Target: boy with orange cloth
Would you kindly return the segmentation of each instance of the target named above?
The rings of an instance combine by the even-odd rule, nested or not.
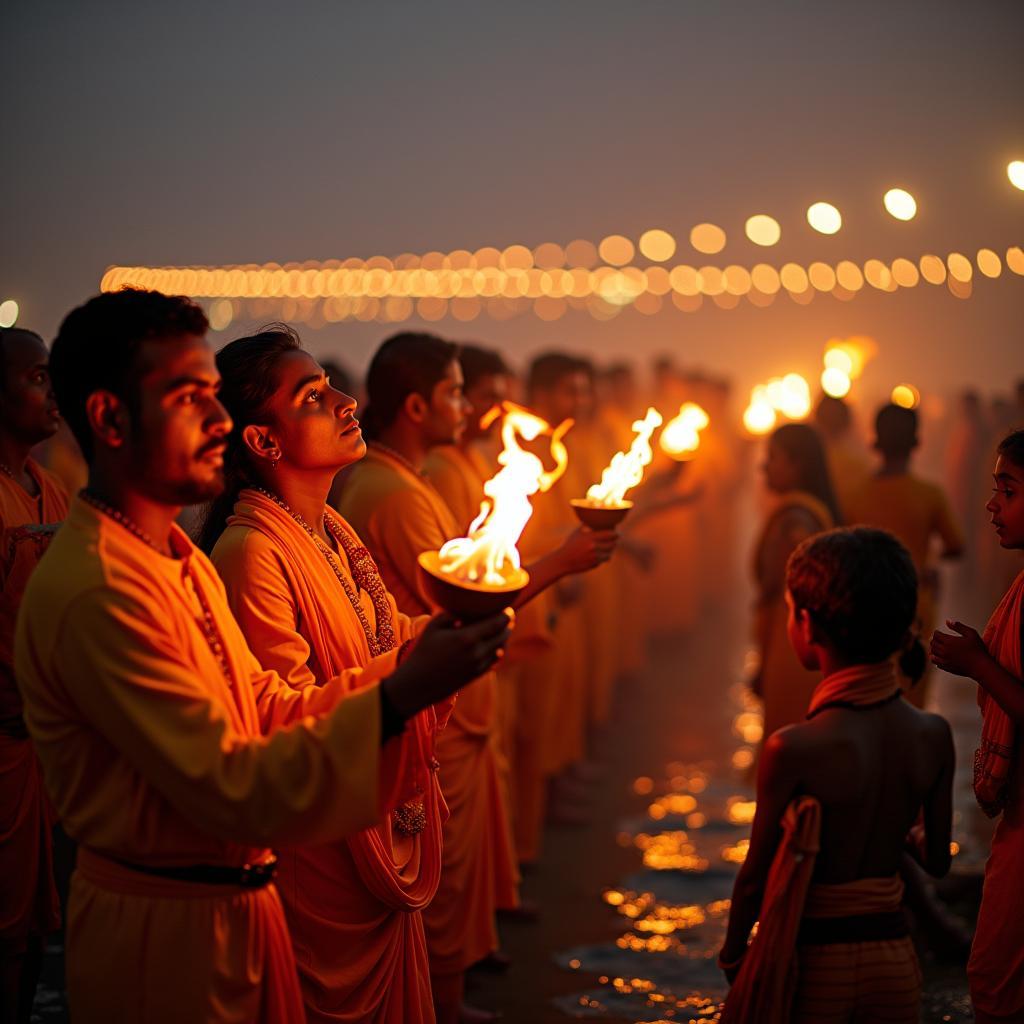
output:
[[[47,367],[48,352],[40,336],[23,329],[1,329],[0,334],[0,1020],[28,1022],[42,962],[45,936],[60,926],[60,906],[53,873],[52,812],[44,791],[39,765],[24,723],[22,701],[14,677],[13,650],[16,617],[29,577],[67,511],[67,495],[59,480],[28,455],[32,447],[57,433],[59,417]]]
[[[469,408],[462,394],[463,379],[456,346],[429,334],[403,333],[386,340],[372,359],[367,378],[368,407],[362,421],[370,441],[367,456],[350,472],[338,510],[366,542],[400,611],[413,615],[426,613],[431,606],[421,584],[418,556],[464,534],[444,500],[423,475],[424,460],[433,446],[458,443]],[[518,904],[518,878],[497,752],[498,726],[496,680],[492,672],[461,691],[446,728],[438,736],[441,788],[451,813],[444,830],[444,857],[439,891],[424,915],[437,1017],[442,1024],[460,1019],[465,970],[497,949],[494,911]],[[609,558],[614,539],[580,530],[562,549],[528,567],[532,580],[517,603],[522,603],[569,571],[582,571]]]
[[[1024,889],[1021,885],[1021,865],[1024,861],[1024,764],[1019,735],[1024,723],[1024,572],[1020,572],[993,613],[982,637],[970,626],[952,621],[945,623],[951,632],[935,631],[931,645],[931,660],[942,670],[976,680],[982,717],[981,744],[974,757],[974,790],[979,803],[989,817],[1000,817],[986,866],[982,900],[967,970],[976,1023],[987,1024],[1024,1020]],[[995,489],[986,507],[1003,549],[1024,551],[1024,431],[1018,429],[999,444],[994,473]]]
[[[461,631],[441,623],[425,668],[383,657],[357,694],[344,672],[320,688],[295,689],[257,663],[234,620],[215,569],[173,522],[183,506],[210,499],[222,491],[224,449],[232,423],[216,396],[219,380],[202,310],[184,298],[130,289],[95,297],[66,317],[53,347],[50,364],[55,395],[90,465],[89,481],[30,581],[18,619],[14,669],[48,791],[68,834],[80,844],[68,911],[67,984],[72,1016],[83,1021],[162,1022],[295,1022],[304,1012],[290,939],[274,880],[272,845],[326,843],[369,827],[401,799],[409,748],[406,721],[488,667],[508,637],[504,615]]]
[[[939,716],[922,712],[903,700],[896,659],[909,676],[922,671],[925,653],[911,632],[917,601],[917,577],[908,552],[890,533],[866,528],[831,531],[803,541],[790,558],[786,579],[789,640],[804,667],[821,673],[804,722],[781,728],[768,737],[760,762],[756,811],[748,854],[735,883],[728,929],[719,963],[733,983],[721,1019],[729,1024],[827,1024],[857,1020],[917,1024],[921,975],[902,909],[901,862],[908,853],[935,877],[949,870],[954,756],[950,726]],[[751,929],[760,918],[756,937],[747,945]]]

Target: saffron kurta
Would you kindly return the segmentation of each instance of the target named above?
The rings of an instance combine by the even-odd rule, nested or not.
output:
[[[274,885],[256,889],[166,880],[132,870],[129,866],[241,865],[264,861],[271,843],[325,843],[373,825],[392,799],[406,744],[396,739],[381,747],[379,694],[373,685],[339,702],[351,687],[345,676],[299,692],[260,667],[243,640],[213,566],[176,527],[171,532],[174,557],[163,557],[126,529],[78,499],[27,588],[17,628],[14,667],[48,791],[65,828],[81,846],[68,909],[67,982],[72,1015],[82,1021],[224,1021],[291,1022],[302,1018],[302,1001],[283,911]],[[220,637],[231,678],[227,678],[203,627],[207,622]],[[374,679],[388,671],[388,659],[380,659]]]
[[[497,688],[493,671],[460,691],[447,727],[439,734],[437,746],[442,790],[450,815],[444,829],[443,865],[438,893],[424,914],[432,974],[458,974],[498,947],[494,913],[498,907],[515,905],[517,876],[497,750]],[[433,550],[462,533],[443,499],[422,476],[381,448],[372,444],[366,457],[353,468],[342,496],[340,511],[373,553],[386,585],[405,614],[420,614],[430,609],[421,588],[417,558],[422,551]]]
[[[22,701],[14,678],[13,649],[16,615],[30,576],[67,511],[67,496],[58,479],[30,459],[27,467],[40,492],[33,498],[14,479],[0,472],[0,941],[17,949],[29,935],[42,936],[60,926],[60,906],[53,875],[52,840],[53,815],[44,791],[39,765],[24,724]]]
[[[975,769],[976,794],[988,804],[996,791],[1003,808],[986,865],[982,901],[967,971],[976,1020],[981,1024],[1024,1019],[1024,896],[1020,876],[1024,853],[1024,759],[1019,732],[990,695],[979,689],[979,700],[984,722],[982,743]],[[1004,669],[1024,682],[1024,573],[1020,573],[989,621],[984,637],[990,653]],[[990,773],[996,763],[1007,758],[1009,762],[993,774],[1004,783],[996,786]]]
[[[406,728],[414,734],[405,791],[424,805],[426,828],[415,837],[401,834],[389,813],[375,827],[335,844],[280,849],[279,887],[297,960],[308,1022],[373,1022],[377,1024],[431,1024],[434,1019],[422,912],[436,892],[441,866],[442,820],[446,813],[432,766],[437,717],[433,707],[418,714]],[[342,669],[367,667],[374,661],[365,629],[332,566],[310,536],[286,511],[260,492],[245,490],[212,554],[232,608],[253,653],[265,668],[273,668],[295,689],[323,685]],[[377,611],[369,591],[359,587],[344,549],[334,552],[334,564],[343,573],[373,636],[379,637]],[[428,620],[403,616],[376,577],[396,647],[411,639]],[[333,518],[357,549],[361,540],[337,516]],[[350,675],[353,692],[362,687],[359,673]]]

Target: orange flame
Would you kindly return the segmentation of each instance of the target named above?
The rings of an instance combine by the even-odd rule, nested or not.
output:
[[[700,446],[700,432],[708,426],[710,421],[708,414],[700,405],[689,401],[681,406],[678,414],[666,424],[660,436],[659,442],[662,450],[674,459],[682,461],[691,458]]]
[[[649,407],[644,419],[633,422],[632,427],[636,435],[628,451],[620,451],[614,455],[608,467],[603,471],[600,483],[592,485],[587,492],[586,498],[596,505],[609,506],[622,505],[626,491],[642,482],[645,467],[654,459],[650,441],[653,432],[662,422],[662,417],[655,408]]]
[[[568,463],[568,454],[562,439],[574,422],[570,419],[564,421],[553,431],[548,422],[521,407],[507,401],[483,419],[488,423],[503,413],[501,434],[504,447],[497,460],[503,468],[483,486],[488,499],[482,502],[479,515],[470,526],[468,536],[450,540],[439,550],[440,570],[462,580],[497,587],[506,585],[508,578],[520,568],[520,557],[516,545],[533,511],[529,496],[548,490],[562,475]],[[550,436],[550,452],[555,464],[551,470],[546,470],[540,458],[519,446],[517,435],[529,442],[542,435]]]

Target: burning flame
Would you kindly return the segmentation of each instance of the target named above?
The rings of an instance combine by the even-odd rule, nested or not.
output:
[[[554,431],[547,422],[522,407],[506,402],[492,410],[481,424],[485,427],[499,415],[503,415],[501,434],[504,448],[497,458],[502,469],[483,486],[488,500],[482,502],[479,515],[469,527],[468,536],[450,540],[438,551],[442,571],[468,581],[496,587],[505,586],[520,567],[520,557],[516,545],[533,511],[529,496],[548,490],[563,473],[568,463],[568,454],[562,439],[573,423],[571,419],[563,421]],[[517,435],[529,442],[542,435],[550,435],[550,452],[555,464],[551,470],[545,470],[541,459],[519,446]]]
[[[660,436],[660,447],[665,453],[678,460],[688,459],[696,452],[700,444],[700,432],[709,425],[710,419],[705,410],[696,403],[688,402],[681,406],[678,414],[666,424]]]
[[[603,471],[600,483],[591,486],[587,492],[587,499],[597,505],[614,506],[622,504],[626,491],[640,483],[643,477],[644,468],[652,462],[653,454],[650,442],[653,432],[662,422],[662,416],[651,406],[643,420],[634,421],[632,427],[636,435],[628,451],[615,453],[608,467]]]

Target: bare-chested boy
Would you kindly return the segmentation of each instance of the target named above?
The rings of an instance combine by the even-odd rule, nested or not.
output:
[[[787,570],[788,633],[801,664],[823,675],[812,696],[806,722],[779,729],[766,742],[759,772],[757,807],[748,857],[737,879],[721,965],[733,982],[722,1021],[866,1021],[917,1022],[921,974],[901,908],[901,860],[908,852],[933,876],[949,870],[954,754],[950,730],[943,718],[917,710],[902,699],[896,661],[910,675],[923,670],[923,651],[908,633],[916,613],[917,577],[908,552],[891,534],[873,528],[835,530],[806,540],[792,554]],[[759,917],[758,936],[748,948],[748,936]]]

